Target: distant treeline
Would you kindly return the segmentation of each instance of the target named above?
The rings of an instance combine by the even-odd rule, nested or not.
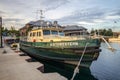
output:
[[[5,36],[14,36],[19,37],[20,35],[18,30],[14,30],[16,29],[13,27],[12,27],[9,29],[2,27],[2,35]]]
[[[92,34],[90,35],[98,34],[96,35],[108,36],[113,36],[113,33],[112,29],[94,29],[96,30],[92,29],[90,33]]]
[[[90,33],[92,35],[96,35],[94,34],[105,36],[113,36],[113,32],[112,29],[92,29]],[[2,35],[5,36],[15,36],[19,37],[20,35],[19,30],[17,30],[13,27],[11,25],[11,28],[9,29],[2,27]]]

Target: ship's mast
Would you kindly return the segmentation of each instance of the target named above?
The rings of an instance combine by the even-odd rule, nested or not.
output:
[[[40,16],[40,20],[43,20],[44,16],[43,18],[43,10],[38,10],[35,12],[33,13],[36,13],[36,20],[38,16],[39,14]]]
[[[44,17],[43,16],[43,10],[40,10],[40,19],[41,21]]]
[[[40,13],[40,22],[41,26],[40,24],[41,28],[43,24],[43,17],[44,19],[43,14],[43,10],[37,10],[38,12],[39,15]]]

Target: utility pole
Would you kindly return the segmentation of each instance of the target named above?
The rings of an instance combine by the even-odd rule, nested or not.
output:
[[[0,44],[0,48],[4,47],[3,46],[2,43],[3,45],[2,40],[2,17],[0,17],[0,37],[1,39]]]

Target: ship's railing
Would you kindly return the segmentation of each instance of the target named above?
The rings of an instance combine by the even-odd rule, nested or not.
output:
[[[52,30],[50,29],[55,30],[63,30],[63,28],[59,27],[52,27],[46,26],[48,27],[36,27],[32,28],[32,30],[41,29],[49,29]]]
[[[88,35],[81,36],[83,35],[75,36],[65,36],[53,35],[46,35],[42,38],[47,39],[52,39],[50,38],[54,39],[58,38],[56,39],[66,39],[66,40],[68,39],[73,40],[71,39],[76,40],[81,40],[86,39],[90,39],[92,38]]]
[[[73,36],[65,36],[68,37],[73,38],[77,38],[78,40],[81,39],[91,39],[91,36],[89,35],[77,35]]]
[[[46,39],[53,38],[67,38],[65,39],[70,38],[74,38],[81,39],[85,39],[88,38],[86,39],[91,38],[89,35],[83,35],[85,36],[80,35],[76,36],[66,36],[54,35],[46,35],[42,38],[48,38]]]

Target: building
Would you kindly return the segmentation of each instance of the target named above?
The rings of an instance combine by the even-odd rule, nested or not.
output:
[[[113,32],[113,37],[117,37],[116,38],[120,35],[120,32]]]
[[[70,36],[83,35],[88,34],[88,33],[87,29],[82,26],[74,25],[69,25],[65,27],[64,26],[64,31],[66,36]]]
[[[81,26],[73,25],[64,26],[64,27],[60,25],[59,25],[57,21],[54,21],[53,23],[50,21],[39,20],[37,21],[32,21],[26,24],[24,27],[20,29],[20,35],[23,36],[27,36],[28,31],[32,29],[33,28],[34,28],[38,27],[36,28],[41,27],[62,27],[65,33],[65,36],[70,36],[79,35],[83,35],[88,34],[87,29]]]
[[[62,27],[57,23],[59,22],[55,21],[53,23],[50,21],[39,20],[37,21],[32,21],[28,23],[23,27],[20,29],[20,35],[23,36],[27,36],[28,31],[32,29],[32,28],[41,27]]]

